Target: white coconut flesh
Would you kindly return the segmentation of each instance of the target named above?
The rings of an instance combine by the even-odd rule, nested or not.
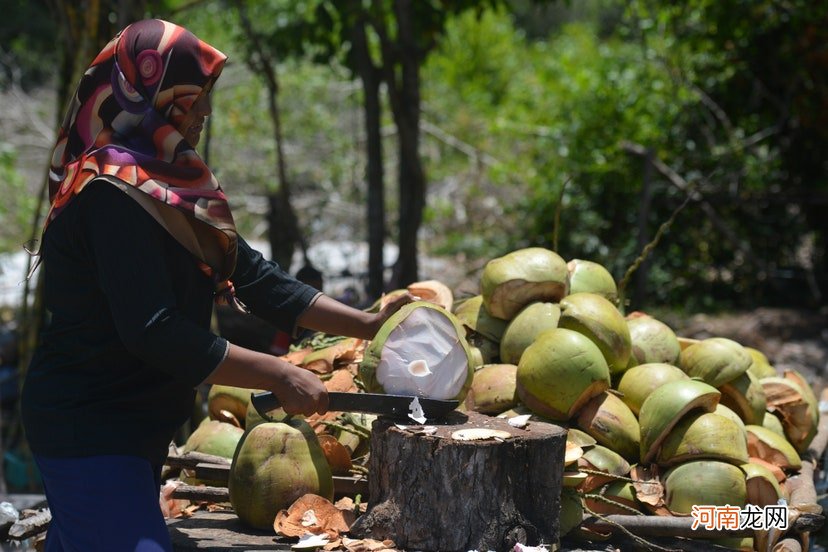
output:
[[[414,310],[391,332],[382,349],[381,357],[376,369],[376,379],[387,394],[405,394],[437,399],[452,399],[460,393],[468,375],[468,359],[455,327],[447,317],[434,309],[420,308]]]

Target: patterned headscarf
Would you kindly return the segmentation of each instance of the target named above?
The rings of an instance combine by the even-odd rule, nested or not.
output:
[[[44,229],[88,183],[97,178],[105,179],[121,188],[151,214],[200,261],[200,266],[216,283],[217,301],[235,303],[229,277],[234,269],[237,244],[236,228],[225,196],[215,176],[177,129],[201,92],[207,93],[224,66],[226,56],[182,27],[156,19],[137,22],[125,28],[99,53],[83,76],[59,132],[51,163],[49,186],[51,206]]]

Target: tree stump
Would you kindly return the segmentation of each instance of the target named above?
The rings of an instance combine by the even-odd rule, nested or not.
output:
[[[368,511],[351,527],[351,533],[359,538],[392,539],[399,548],[431,551],[510,550],[518,543],[528,545],[557,544],[559,535],[560,495],[564,462],[566,431],[557,425],[531,421],[524,430],[510,426],[506,420],[472,412],[467,414],[454,412],[431,433],[423,432],[423,426],[402,426],[382,417],[375,421],[372,427]],[[509,437],[478,440],[459,440],[453,437],[457,431],[482,428],[508,432]]]

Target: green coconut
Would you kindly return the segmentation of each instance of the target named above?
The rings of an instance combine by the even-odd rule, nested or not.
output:
[[[333,500],[333,479],[330,468],[315,433],[307,422],[295,418],[282,422],[262,423],[245,432],[238,446],[231,465],[228,485],[231,505],[241,521],[251,527],[264,530],[272,530],[274,519],[279,511],[287,508],[300,497],[309,493],[319,495],[329,500]]]
[[[602,296],[614,304],[618,302],[618,292],[616,283],[610,272],[602,265],[592,261],[577,259],[572,259],[566,264],[569,272],[569,294],[584,292],[594,293]]]
[[[534,247],[514,251],[503,256],[489,261],[484,268],[481,278],[481,292],[484,306],[492,316],[505,320],[510,320],[525,306],[533,302],[557,302],[568,293],[568,270],[565,261],[555,252],[544,248]]]
[[[494,343],[499,343],[508,323],[509,322],[492,316],[486,309],[483,304],[483,299],[482,295],[478,295],[465,300],[456,306],[454,310],[455,315],[461,323]]]
[[[208,393],[208,411],[211,419],[223,421],[227,421],[227,415],[221,411],[224,411],[232,415],[238,422],[241,427],[244,427],[246,413],[251,394],[251,389],[222,385],[212,385]]]
[[[761,425],[766,411],[766,399],[762,385],[756,377],[747,371],[719,387],[722,394],[721,402],[736,412],[746,424]]]
[[[720,403],[715,407],[714,413],[728,418],[735,422],[740,428],[744,433],[745,429],[745,422],[735,411]]]
[[[714,387],[718,387],[733,380],[740,375],[746,372],[752,361],[750,356],[740,344],[727,338],[716,337],[703,340],[688,347],[681,352],[679,360],[679,365],[689,376],[699,378]]]
[[[621,397],[625,404],[638,416],[640,408],[646,398],[656,389],[669,382],[681,380],[688,380],[689,378],[682,370],[675,366],[664,363],[646,363],[630,368],[622,374],[616,389],[621,393]]]
[[[602,296],[591,293],[578,293],[567,296],[560,301],[561,315],[559,323],[559,327],[576,331],[586,336],[596,344],[601,351],[612,373],[620,373],[627,369],[631,353],[631,342],[629,329],[623,316],[613,304]]]
[[[801,469],[801,458],[792,444],[784,437],[773,431],[762,426],[746,425],[749,455],[765,461],[787,471],[795,471]]]
[[[467,410],[490,414],[497,414],[514,407],[518,404],[519,400],[517,396],[516,383],[517,366],[512,364],[488,364],[475,371],[471,386],[465,400]]]
[[[782,423],[777,416],[769,412],[765,412],[761,425],[766,428],[774,432],[783,437],[785,437],[784,429]]]
[[[584,512],[583,503],[581,496],[575,489],[569,488],[563,488],[561,491],[561,508],[559,520],[559,528],[560,536],[564,536],[572,530],[580,525],[583,519]]]
[[[751,357],[752,362],[748,369],[756,378],[761,379],[767,377],[773,377],[778,375],[776,369],[771,364],[766,355],[757,349],[750,347],[745,347],[745,349]]]
[[[609,368],[600,350],[587,336],[571,330],[557,328],[543,332],[523,353],[517,371],[517,391],[522,403],[536,413],[556,421],[563,421],[571,418],[592,398],[609,388],[610,383]]]
[[[229,423],[205,419],[188,438],[182,448],[182,452],[199,452],[231,459],[235,452],[237,445],[245,430]]]
[[[701,460],[683,463],[667,471],[664,476],[665,496],[665,504],[671,511],[681,514],[689,514],[694,506],[703,505],[744,507],[746,503],[746,485],[745,474],[740,467],[724,462],[709,460]]]
[[[384,323],[365,351],[358,371],[367,392],[411,395],[444,400],[453,399],[463,401],[474,376],[474,360],[465,337],[465,331],[455,316],[441,307],[427,302],[417,301],[404,306]]]
[[[620,476],[627,476],[631,468],[630,464],[618,453],[602,445],[596,445],[587,449],[577,461],[579,469],[589,470],[592,472],[602,472],[602,474],[594,473],[588,473],[588,477],[582,482],[579,488],[582,492],[589,492],[615,479]]]
[[[630,334],[632,351],[630,361],[636,364],[661,363],[676,365],[681,351],[678,339],[672,329],[666,324],[648,315],[636,312],[629,315],[626,320]]]
[[[556,328],[560,317],[561,310],[557,304],[538,302],[526,305],[509,323],[501,338],[499,351],[501,363],[518,364],[521,356],[526,348],[534,341],[538,334],[546,330]]]
[[[689,379],[670,382],[663,385],[651,393],[642,405],[639,414],[639,423],[641,432],[640,451],[642,463],[650,463],[655,459],[659,449],[664,440],[675,426],[690,412],[697,409],[707,412],[714,411],[719,402],[721,393],[711,386],[698,380]]]
[[[718,460],[740,465],[748,461],[746,430],[741,422],[737,423],[728,417],[713,413],[700,412],[686,417],[675,426],[664,440],[657,457],[657,464],[664,466],[671,466],[685,461],[705,459]]]
[[[747,463],[740,466],[746,474],[747,494],[747,503],[762,507],[777,504],[779,499],[784,496],[775,475],[767,467],[754,463]]]
[[[760,380],[767,402],[767,410],[777,416],[781,421],[786,437],[799,453],[805,452],[816,434],[819,418],[818,405],[815,395],[806,380],[798,372],[786,371],[784,377],[770,377]]]
[[[577,415],[577,421],[578,427],[593,437],[601,444],[611,449],[630,461],[637,461],[639,457],[640,441],[640,429],[636,417],[626,404],[614,394],[605,391],[587,402]]]

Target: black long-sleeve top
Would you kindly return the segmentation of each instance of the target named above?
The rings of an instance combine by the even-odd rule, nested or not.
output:
[[[157,464],[165,459],[174,432],[190,417],[196,388],[224,359],[229,343],[208,330],[212,311],[213,283],[199,268],[193,256],[136,202],[112,184],[95,180],[50,223],[43,242],[44,302],[51,317],[26,375],[21,401],[24,426],[33,453],[49,456],[83,456],[103,454],[139,455]],[[237,262],[232,278],[238,298],[259,316],[283,330],[293,331],[296,321],[320,292],[298,281],[239,239]]]

